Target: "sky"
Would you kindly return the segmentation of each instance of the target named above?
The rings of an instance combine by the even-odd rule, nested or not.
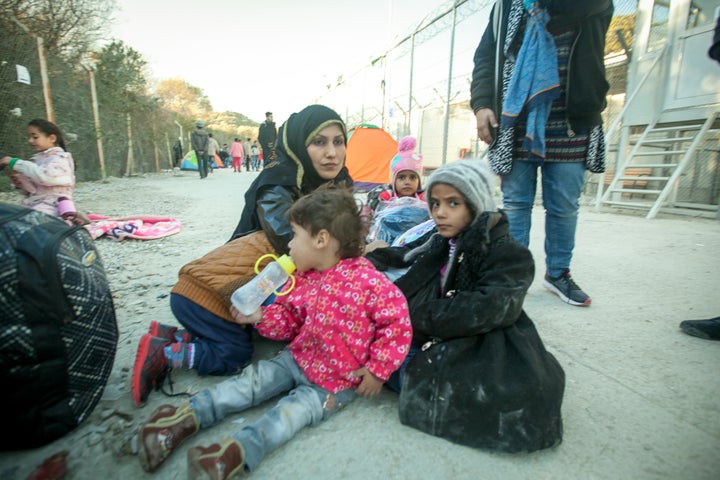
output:
[[[339,75],[353,73],[384,51],[398,35],[405,34],[425,17],[439,7],[448,4],[446,0],[217,0],[117,0],[120,10],[114,13],[115,20],[110,27],[112,37],[119,39],[143,55],[148,64],[150,78],[156,80],[178,77],[203,90],[210,100],[214,111],[236,111],[258,122],[264,121],[264,112],[272,111],[278,126],[292,113],[313,102]]]

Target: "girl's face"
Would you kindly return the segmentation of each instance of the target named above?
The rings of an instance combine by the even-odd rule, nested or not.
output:
[[[37,151],[43,151],[56,146],[57,138],[55,134],[48,135],[39,130],[37,126],[28,126],[26,132],[27,130],[28,141],[33,148]]]
[[[340,126],[335,123],[326,127],[319,132],[307,147],[307,151],[312,161],[313,166],[321,178],[325,180],[332,180],[337,176],[344,165],[346,154],[345,138],[342,130]]]
[[[416,172],[409,170],[405,170],[399,172],[396,176],[394,187],[398,196],[402,197],[415,195],[420,185],[420,179]]]
[[[293,260],[298,271],[307,271],[317,267],[318,261],[318,252],[314,245],[314,238],[309,231],[298,225],[293,222],[289,222],[293,233],[293,237],[288,245],[289,249],[289,254]]]
[[[456,237],[472,222],[473,216],[464,196],[456,189],[448,184],[438,183],[432,186],[432,190],[429,193],[429,201],[432,217],[441,236],[445,238],[452,238]]]

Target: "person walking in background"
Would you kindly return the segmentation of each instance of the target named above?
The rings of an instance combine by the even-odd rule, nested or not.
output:
[[[604,57],[605,35],[614,11],[611,0],[590,0],[582,2],[569,2],[565,0],[501,0],[495,4],[487,27],[475,52],[471,86],[471,106],[476,115],[478,138],[490,145],[488,156],[493,169],[501,178],[504,210],[508,217],[511,235],[523,245],[528,247],[532,212],[537,186],[538,169],[542,170],[542,192],[545,214],[545,243],[546,265],[543,285],[570,305],[589,306],[592,300],[570,276],[570,265],[574,248],[580,197],[586,169],[599,174],[605,169],[605,148],[601,114],[609,86],[605,78]]]
[[[178,138],[173,147],[173,167],[175,168],[179,167],[181,161],[183,157],[183,149],[182,142],[181,138]]]
[[[208,167],[209,173],[213,173],[215,166],[217,165],[216,160],[216,156],[220,151],[220,146],[216,139],[214,138],[212,133],[208,133]]]
[[[240,173],[242,169],[242,160],[245,156],[243,146],[239,138],[236,137],[233,142],[230,151],[230,155],[232,158],[232,164],[234,172]]]
[[[251,171],[254,170],[251,166],[251,140],[250,138],[246,138],[243,142],[244,155],[244,159],[246,168],[247,171]]]
[[[269,111],[265,113],[266,120],[259,127],[258,140],[263,152],[264,163],[266,164],[275,158],[275,148],[277,140],[277,130],[275,122],[273,120],[273,114]]]
[[[230,160],[229,147],[227,143],[224,143],[221,149],[218,154],[221,160],[223,168],[227,168],[229,166]]]
[[[254,140],[251,146],[251,163],[253,170],[258,171],[260,170],[260,164],[259,155],[260,151],[258,145],[257,140]]]
[[[197,161],[199,174],[201,179],[205,178],[207,175],[207,154],[209,139],[208,133],[203,129],[204,125],[204,121],[198,120],[196,123],[196,129],[191,134],[191,145],[195,153]]]

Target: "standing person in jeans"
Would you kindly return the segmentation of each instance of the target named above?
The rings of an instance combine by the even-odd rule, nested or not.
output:
[[[251,165],[251,138],[247,138],[242,142],[244,151],[244,161],[247,171],[254,171]]]
[[[260,169],[259,154],[259,147],[257,141],[258,140],[254,140],[251,146],[251,165],[254,171],[259,171]]]
[[[471,88],[471,106],[476,115],[478,138],[489,144],[489,160],[493,169],[501,178],[504,210],[509,220],[511,235],[524,246],[528,246],[532,211],[537,185],[538,168],[542,173],[542,192],[545,211],[545,241],[546,269],[543,285],[570,305],[589,306],[592,300],[570,276],[570,265],[574,248],[580,197],[586,169],[599,174],[605,169],[605,148],[601,114],[609,86],[605,78],[604,57],[605,36],[613,13],[613,2],[608,0],[591,0],[580,2],[565,0],[499,0],[494,7],[487,27],[475,52]]]
[[[199,174],[201,179],[205,178],[207,175],[207,159],[209,136],[207,132],[203,128],[205,123],[199,119],[196,123],[196,129],[191,134],[191,143],[192,147],[195,152],[197,161]]]
[[[273,120],[273,114],[269,111],[265,113],[266,119],[259,127],[258,140],[262,149],[265,164],[275,159],[275,147],[277,140],[277,130],[275,122]]]

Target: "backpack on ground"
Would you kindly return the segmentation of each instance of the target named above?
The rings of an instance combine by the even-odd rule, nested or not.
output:
[[[44,445],[72,431],[92,412],[100,399],[113,365],[117,346],[118,330],[111,293],[100,257],[88,232],[81,227],[72,227],[57,218],[26,208],[0,202],[0,383],[3,387],[0,403],[5,434],[0,436],[0,451],[24,449]]]

